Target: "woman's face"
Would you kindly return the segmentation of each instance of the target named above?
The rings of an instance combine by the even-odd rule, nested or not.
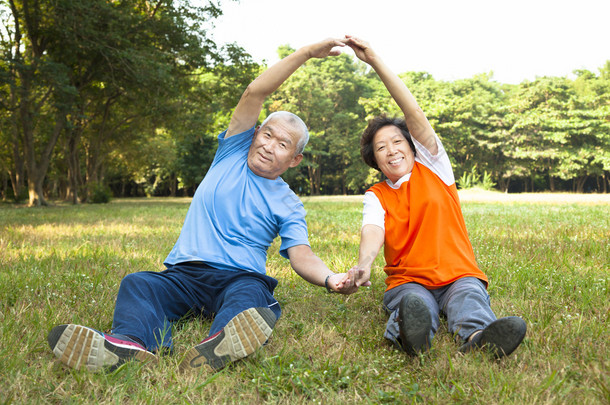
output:
[[[414,154],[409,144],[398,127],[392,125],[388,125],[378,130],[373,139],[373,148],[375,160],[380,169],[388,179],[394,183],[404,176],[412,171],[415,160]]]

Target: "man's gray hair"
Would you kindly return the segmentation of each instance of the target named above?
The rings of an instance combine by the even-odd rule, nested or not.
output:
[[[306,125],[300,117],[290,112],[286,111],[277,111],[272,113],[262,122],[261,127],[263,127],[271,120],[276,118],[280,118],[286,122],[299,132],[300,132],[300,136],[296,146],[296,151],[295,156],[303,153],[305,147],[309,140],[309,132]]]

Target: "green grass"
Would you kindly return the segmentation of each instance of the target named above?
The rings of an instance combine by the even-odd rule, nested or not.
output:
[[[61,323],[78,323],[104,330],[110,328],[115,298],[121,278],[129,272],[163,269],[162,262],[177,239],[190,199],[118,199],[107,205],[59,206],[37,209],[0,205],[0,404],[11,403],[362,403],[610,403],[610,325],[610,204],[491,202],[463,202],[463,210],[479,264],[489,277],[492,307],[498,316],[519,315],[527,321],[529,331],[522,346],[510,357],[497,362],[481,351],[461,356],[443,324],[429,353],[414,359],[396,351],[382,338],[386,317],[381,307],[384,288],[383,258],[378,256],[371,287],[350,296],[331,295],[299,278],[278,254],[278,240],[269,251],[268,273],[281,281],[275,293],[284,310],[268,345],[251,357],[214,374],[181,375],[176,371],[182,353],[206,336],[210,321],[194,321],[179,325],[174,332],[176,355],[163,357],[155,368],[131,362],[111,374],[69,370],[56,361],[45,339],[50,328]],[[312,249],[335,271],[346,270],[356,262],[362,203],[352,200],[305,198]]]

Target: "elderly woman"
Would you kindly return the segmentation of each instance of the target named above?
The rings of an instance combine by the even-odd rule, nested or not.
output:
[[[477,265],[462,214],[451,164],[440,140],[405,84],[393,73],[375,53],[367,42],[347,35],[348,44],[359,58],[374,69],[404,114],[404,120],[380,116],[370,122],[361,138],[361,154],[367,164],[383,173],[388,179],[371,187],[365,194],[358,265],[354,267],[357,286],[369,282],[371,266],[380,249],[384,245],[386,281],[386,289],[383,301],[389,316],[384,336],[412,356],[430,349],[432,339],[439,326],[439,314],[443,313],[447,319],[449,332],[462,342],[459,351],[464,352],[486,345],[498,358],[512,353],[522,341],[526,332],[526,324],[521,318],[513,316],[497,319],[490,307],[490,300],[487,290],[488,279]]]

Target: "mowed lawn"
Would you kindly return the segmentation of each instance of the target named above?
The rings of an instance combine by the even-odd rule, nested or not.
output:
[[[61,204],[48,208],[28,208],[0,204],[0,403],[194,403],[424,403],[609,404],[610,396],[610,197],[597,195],[507,195],[495,193],[462,193],[462,208],[478,262],[489,277],[492,307],[498,316],[518,315],[525,319],[529,328],[524,342],[511,357],[497,361],[484,352],[458,355],[457,346],[442,324],[429,353],[413,359],[393,349],[383,338],[386,317],[381,306],[384,289],[383,256],[378,256],[370,287],[350,296],[331,294],[302,280],[278,254],[279,240],[270,247],[267,273],[279,280],[276,296],[284,309],[268,345],[251,357],[216,373],[180,374],[177,366],[186,350],[207,336],[209,320],[184,321],[174,327],[175,354],[163,356],[154,368],[131,362],[109,374],[67,369],[56,361],[46,342],[47,332],[58,323],[79,323],[105,331],[111,327],[115,296],[122,276],[132,272],[163,269],[162,262],[178,237],[190,198],[117,199],[108,204],[73,206]],[[336,272],[344,271],[356,263],[362,207],[360,197],[305,197],[312,249]]]

